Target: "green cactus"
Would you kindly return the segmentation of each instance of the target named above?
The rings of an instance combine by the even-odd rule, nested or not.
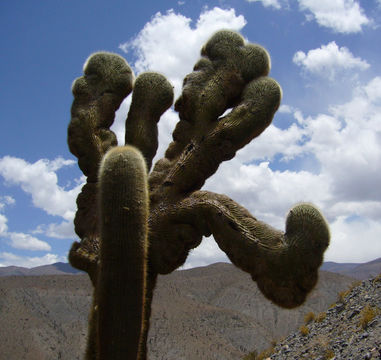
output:
[[[145,293],[148,222],[148,191],[147,172],[144,159],[139,151],[130,146],[112,148],[106,153],[101,164],[99,174],[99,206],[100,228],[100,264],[96,294],[97,300],[98,320],[99,358],[104,359],[137,359],[140,337],[142,329]]]
[[[317,273],[330,237],[327,223],[319,211],[311,204],[300,204],[291,209],[287,218],[285,234],[254,218],[248,211],[227,196],[200,190],[207,178],[214,174],[221,162],[232,159],[237,151],[263,132],[271,122],[281,100],[281,90],[276,81],[268,77],[271,62],[267,52],[258,45],[246,44],[241,36],[234,32],[224,30],[215,34],[201,50],[201,59],[184,81],[182,94],[174,105],[180,119],[173,133],[173,140],[162,159],[157,162],[148,177],[149,211],[147,223],[149,230],[145,285],[145,299],[140,302],[144,319],[141,324],[140,347],[130,339],[131,354],[139,353],[138,359],[146,359],[146,344],[153,292],[158,274],[169,274],[184,263],[190,250],[198,246],[204,236],[213,235],[218,245],[235,265],[250,274],[266,297],[283,307],[290,308],[300,305],[317,282]],[[102,277],[102,263],[108,261],[102,253],[102,245],[107,235],[103,230],[122,234],[127,221],[113,214],[112,201],[97,206],[97,199],[103,191],[102,175],[99,188],[97,174],[101,160],[108,149],[116,145],[115,137],[109,129],[116,109],[132,87],[133,75],[126,62],[117,55],[97,53],[88,60],[84,76],[76,80],[73,86],[72,120],[69,126],[68,139],[70,149],[78,158],[79,165],[88,179],[77,200],[78,208],[75,220],[75,229],[81,239],[80,243],[74,243],[70,251],[69,259],[73,266],[88,272],[95,287],[95,300],[93,309],[99,309],[97,298],[98,290],[106,280]],[[126,144],[135,146],[143,155],[149,172],[157,147],[157,122],[164,111],[171,106],[173,99],[172,87],[161,74],[145,73],[136,78],[131,107],[126,122]],[[107,332],[97,337],[101,325],[97,312],[93,311],[88,343],[88,359],[96,359],[101,337],[108,337]],[[132,183],[119,169],[111,172],[110,181]],[[115,217],[112,222],[118,229],[103,228],[104,218]],[[120,253],[131,266],[141,269],[141,264]],[[108,244],[117,250],[122,246],[115,243],[120,238],[110,235],[112,239]],[[136,284],[127,276],[123,279],[128,287],[135,288]],[[140,192],[141,182],[132,192]],[[128,356],[125,348],[127,359],[136,359],[136,355]],[[119,272],[119,268],[115,265],[112,271]],[[221,117],[229,107],[231,112]],[[108,198],[113,199],[116,195],[109,193]],[[132,216],[130,210],[122,216]],[[125,275],[120,273],[115,277],[119,279]],[[125,150],[115,150],[115,154],[119,154]],[[115,337],[122,342],[123,335]],[[125,190],[129,185],[120,184]]]

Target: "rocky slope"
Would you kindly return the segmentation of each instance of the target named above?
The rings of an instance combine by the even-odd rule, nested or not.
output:
[[[276,360],[299,359],[314,359],[318,360],[331,359],[353,359],[358,360],[381,359],[381,275],[373,279],[364,281],[349,291],[341,294],[339,301],[329,308],[326,312],[322,313],[314,319],[310,318],[310,323],[303,325],[299,331],[290,335],[273,349],[274,354],[268,358]]]
[[[270,342],[295,331],[301,324],[306,313],[312,311],[316,313],[323,311],[336,300],[338,292],[347,289],[354,279],[345,276],[321,271],[319,284],[303,307],[293,310],[282,310],[272,304],[262,296],[249,275],[228,264],[221,263],[202,268],[180,271],[166,276],[160,277],[154,298],[152,319],[148,342],[150,360],[179,360],[240,359],[254,349],[261,350],[269,346]],[[66,276],[52,276],[4,277],[0,278],[0,354],[7,360],[35,359],[54,360],[60,359],[69,360],[82,359],[86,340],[88,311],[91,300],[92,289],[86,275]]]

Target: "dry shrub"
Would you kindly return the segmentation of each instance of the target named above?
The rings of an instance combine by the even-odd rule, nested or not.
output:
[[[307,324],[313,321],[314,319],[315,321],[315,314],[312,312],[308,312],[304,317],[304,322]]]
[[[300,328],[300,331],[301,335],[306,336],[308,335],[309,331],[308,327],[304,325],[303,324]]]
[[[360,315],[359,326],[363,329],[365,329],[372,320],[381,312],[379,308],[373,307],[369,305],[367,305],[361,310]]]
[[[319,323],[323,321],[326,317],[326,313],[324,312],[320,312],[322,313],[319,313],[315,319],[315,321]]]

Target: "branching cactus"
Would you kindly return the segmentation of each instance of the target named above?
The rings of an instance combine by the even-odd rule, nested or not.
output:
[[[294,206],[287,216],[285,232],[281,232],[258,220],[245,209],[227,196],[200,190],[206,180],[215,173],[221,163],[234,157],[237,151],[263,132],[271,122],[281,100],[281,89],[277,82],[269,77],[270,61],[268,53],[260,46],[246,43],[238,33],[223,30],[215,34],[202,48],[201,57],[190,74],[184,79],[182,94],[174,105],[180,119],[173,133],[173,140],[162,159],[149,171],[158,146],[157,124],[162,114],[173,104],[173,88],[161,74],[143,72],[134,83],[132,72],[125,60],[115,54],[97,53],[91,56],[84,66],[84,75],[73,83],[74,100],[68,134],[68,141],[71,152],[77,157],[80,168],[87,177],[87,182],[77,200],[78,209],[75,220],[75,229],[81,241],[73,244],[68,257],[72,265],[88,273],[95,287],[86,359],[146,359],[147,353],[146,344],[153,292],[158,274],[168,274],[184,264],[190,250],[198,246],[204,236],[213,235],[218,245],[227,255],[234,265],[249,273],[267,298],[282,307],[293,308],[303,303],[307,295],[317,282],[318,271],[330,238],[328,226],[323,216],[313,205],[305,203]],[[126,122],[126,147],[118,147],[115,135],[109,130],[118,106],[134,88],[131,106]],[[227,115],[223,116],[227,109],[232,109]],[[114,321],[115,329],[111,330]]]

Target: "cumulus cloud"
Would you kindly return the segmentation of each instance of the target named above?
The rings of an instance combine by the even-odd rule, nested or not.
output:
[[[352,100],[342,105],[331,107],[329,115],[320,114],[314,118],[310,117],[304,120],[304,125],[310,136],[310,140],[306,145],[306,150],[313,152],[321,164],[323,172],[329,175],[332,179],[332,195],[336,201],[340,200],[353,201],[381,201],[381,196],[378,188],[381,181],[381,78],[377,77],[364,86],[359,86],[355,91]]]
[[[35,267],[43,265],[52,264],[58,262],[67,262],[66,256],[61,256],[54,254],[49,253],[41,257],[27,257],[16,255],[12,253],[6,252],[2,252],[0,255],[0,266],[17,266],[29,268]]]
[[[56,173],[60,168],[74,164],[74,161],[60,158],[53,160],[41,159],[34,163],[29,163],[22,159],[10,156],[6,156],[0,159],[0,173],[8,184],[20,186],[24,192],[31,195],[34,206],[43,210],[49,214],[62,217],[67,220],[73,220],[75,212],[75,200],[83,184],[79,184],[73,188],[68,190],[58,185],[58,178]]]
[[[381,242],[379,239],[381,231],[381,226],[379,219],[375,220],[360,217],[353,220],[350,217],[340,216],[331,224],[331,232],[334,236],[334,240],[326,253],[326,259],[333,259],[338,262],[358,262],[360,263],[372,260],[380,256],[381,252]]]
[[[0,213],[0,238],[4,238],[8,240],[8,245],[14,248],[19,249],[35,251],[50,251],[51,249],[50,245],[46,242],[40,240],[28,234],[21,233],[15,232],[9,232],[7,224],[8,220],[6,216]],[[4,211],[6,205],[11,205],[15,204],[15,200],[10,196],[2,196],[0,199],[0,211]]]
[[[272,7],[276,9],[280,9],[281,7],[281,5],[279,1],[277,0],[247,0],[245,1],[252,2],[262,2],[263,6],[266,7]]]
[[[4,237],[2,236],[6,235],[8,228],[7,223],[8,219],[2,214],[0,214],[0,237]]]
[[[9,245],[13,247],[13,248],[25,250],[36,251],[51,251],[51,247],[47,242],[39,240],[39,239],[28,234],[12,232],[8,234],[8,235],[10,239],[10,243]]]
[[[51,238],[65,239],[69,239],[77,237],[76,236],[75,232],[74,232],[73,221],[63,221],[60,223],[54,223],[46,225],[40,225],[32,232],[35,234],[40,234],[42,233]]]
[[[216,243],[212,237],[204,238],[203,239],[202,243],[196,248],[191,251],[188,257],[186,262],[181,269],[189,269],[189,268],[205,266],[213,263],[222,262],[229,262],[229,260],[225,253],[221,251]]]
[[[300,10],[308,12],[307,19],[310,20],[315,19],[317,23],[321,26],[329,28],[339,33],[356,33],[362,31],[362,27],[371,23],[371,20],[367,18],[367,17],[357,1],[351,0],[298,0],[299,2]]]
[[[0,174],[9,185],[17,185],[21,187],[24,192],[31,196],[33,205],[41,209],[50,215],[61,217],[65,220],[59,224],[52,224],[39,226],[37,230],[32,232],[33,234],[43,233],[49,237],[62,238],[75,238],[73,221],[76,209],[75,200],[83,184],[78,182],[72,189],[66,189],[58,185],[57,171],[63,167],[72,165],[75,161],[59,158],[52,160],[42,159],[32,164],[22,159],[9,156],[0,158]],[[0,235],[12,248],[34,251],[51,251],[51,246],[47,243],[30,234],[12,231],[8,231],[7,218],[4,214],[0,214]],[[9,205],[14,203],[14,199],[8,196],[0,198],[0,210],[4,209],[5,204]]]
[[[340,47],[333,41],[326,45],[323,45],[319,48],[308,51],[307,54],[301,51],[296,52],[293,58],[293,62],[307,72],[333,80],[334,80],[337,74],[346,71],[366,70],[370,66],[367,62],[358,57],[356,57],[345,47]]]
[[[200,56],[200,51],[201,47],[213,33],[223,28],[240,31],[247,23],[242,15],[236,15],[234,9],[224,10],[216,7],[210,10],[206,10],[201,13],[196,23],[192,25],[192,20],[184,15],[176,14],[172,9],[165,14],[157,13],[150,22],[146,24],[136,37],[125,43],[119,46],[125,52],[132,51],[136,54],[137,58],[133,66],[136,72],[140,73],[147,70],[160,72],[165,75],[174,86],[177,97],[181,91],[182,81],[186,74],[192,71],[193,66]]]

